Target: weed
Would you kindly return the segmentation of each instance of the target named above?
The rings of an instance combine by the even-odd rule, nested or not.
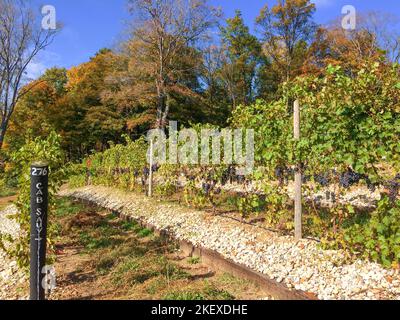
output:
[[[142,229],[137,232],[138,237],[143,238],[149,237],[149,236],[153,234],[153,231],[150,230],[146,228]]]
[[[200,263],[200,258],[198,257],[190,257],[187,262],[191,265],[195,265]]]

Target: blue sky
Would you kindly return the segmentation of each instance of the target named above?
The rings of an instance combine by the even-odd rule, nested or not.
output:
[[[43,0],[32,0],[33,5],[39,9],[44,4],[51,4],[56,8],[57,20],[62,22],[64,28],[51,45],[30,65],[28,73],[31,77],[36,77],[49,67],[56,66],[68,68],[86,61],[100,49],[104,47],[114,47],[124,35],[126,28],[126,22],[130,19],[127,9],[126,0],[53,0],[44,2]],[[317,7],[315,18],[317,22],[322,24],[327,23],[341,15],[341,10],[344,5],[352,4],[359,11],[376,11],[390,13],[400,18],[400,0],[313,0]],[[210,0],[210,4],[221,7],[225,17],[232,17],[236,9],[241,10],[246,23],[253,28],[255,18],[265,4],[273,5],[276,0]]]

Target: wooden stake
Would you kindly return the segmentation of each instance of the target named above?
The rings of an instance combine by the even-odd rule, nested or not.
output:
[[[48,193],[49,168],[47,163],[38,162],[33,164],[32,163],[30,176],[31,184],[30,202],[31,212],[30,214],[31,218],[30,251],[30,300],[45,300],[46,283],[46,278],[43,272],[46,262],[47,231]]]
[[[152,191],[153,173],[153,141],[151,138],[150,143],[150,160],[149,167],[150,165],[149,176],[149,185],[148,196],[151,197],[152,197]]]
[[[302,239],[302,174],[300,170],[300,164],[298,164],[296,169],[295,176],[295,236],[296,240]],[[298,99],[294,103],[294,140],[300,140],[300,105]]]

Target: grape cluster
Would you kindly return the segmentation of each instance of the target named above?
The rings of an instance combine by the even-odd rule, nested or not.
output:
[[[219,188],[215,188],[216,186],[216,184],[212,182],[204,182],[202,185],[202,189],[204,193],[206,196],[210,196],[212,194],[210,193],[217,194],[221,192],[221,189]]]
[[[313,176],[314,181],[323,187],[328,187],[337,178],[339,181],[340,186],[347,189],[354,185],[359,183],[361,180],[365,180],[369,190],[374,193],[379,184],[371,182],[367,175],[360,174],[351,169],[349,169],[343,173],[338,173],[334,170],[325,173],[321,173],[313,175],[302,175],[302,182],[305,183],[310,182]],[[275,175],[278,180],[281,186],[285,184],[287,185],[289,180],[294,178],[295,169],[282,166],[275,168]],[[306,168],[302,166],[300,171],[304,172]],[[398,179],[400,182],[400,173]]]
[[[289,182],[289,180],[294,178],[295,171],[293,168],[283,167],[285,166],[280,166],[275,169],[275,175],[276,177],[279,181],[280,186],[282,186],[285,184],[287,185]]]
[[[113,175],[117,175],[128,174],[132,171],[128,168],[113,168],[111,171]]]
[[[211,184],[204,182],[202,185],[202,189],[207,196],[210,193],[211,189]]]
[[[400,175],[396,175],[396,176],[393,180],[387,181],[386,180],[385,187],[387,188],[387,192],[390,200],[394,202],[395,201],[397,200],[399,194],[400,188]]]
[[[206,179],[205,178],[205,182],[202,183],[202,189],[204,193],[206,196],[210,196],[218,194],[220,194],[222,190],[218,187],[217,189],[218,180],[217,180],[215,172],[209,172]]]
[[[237,175],[237,172],[235,167],[233,166],[229,166],[223,173],[221,179],[221,185],[225,186],[228,182],[231,184],[235,182],[241,184],[245,182],[245,177],[243,176]]]
[[[141,181],[143,188],[146,184],[146,182],[150,174],[150,170],[147,166],[143,168],[142,173]]]
[[[282,186],[284,184],[285,174],[285,169],[282,167],[277,167],[274,172],[275,176],[279,181],[279,184]]]
[[[318,174],[314,175],[314,180],[323,187],[328,187],[331,182],[329,173],[324,173],[326,174]]]
[[[232,183],[234,178],[235,172],[235,170],[233,166],[229,166],[222,174],[221,179],[221,185],[225,186],[228,182],[231,183]]]
[[[368,178],[364,175],[359,174],[350,169],[347,170],[347,171],[341,174],[339,178],[339,182],[340,186],[347,189],[354,185],[358,183],[363,179],[367,179]]]

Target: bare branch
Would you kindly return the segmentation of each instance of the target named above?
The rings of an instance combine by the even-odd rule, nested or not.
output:
[[[28,66],[37,54],[48,46],[52,41],[58,30],[42,30],[39,19],[34,15],[32,10],[21,0],[0,0],[0,117],[0,149],[1,149],[8,124],[13,113],[16,105],[21,96],[25,78],[25,73]]]

